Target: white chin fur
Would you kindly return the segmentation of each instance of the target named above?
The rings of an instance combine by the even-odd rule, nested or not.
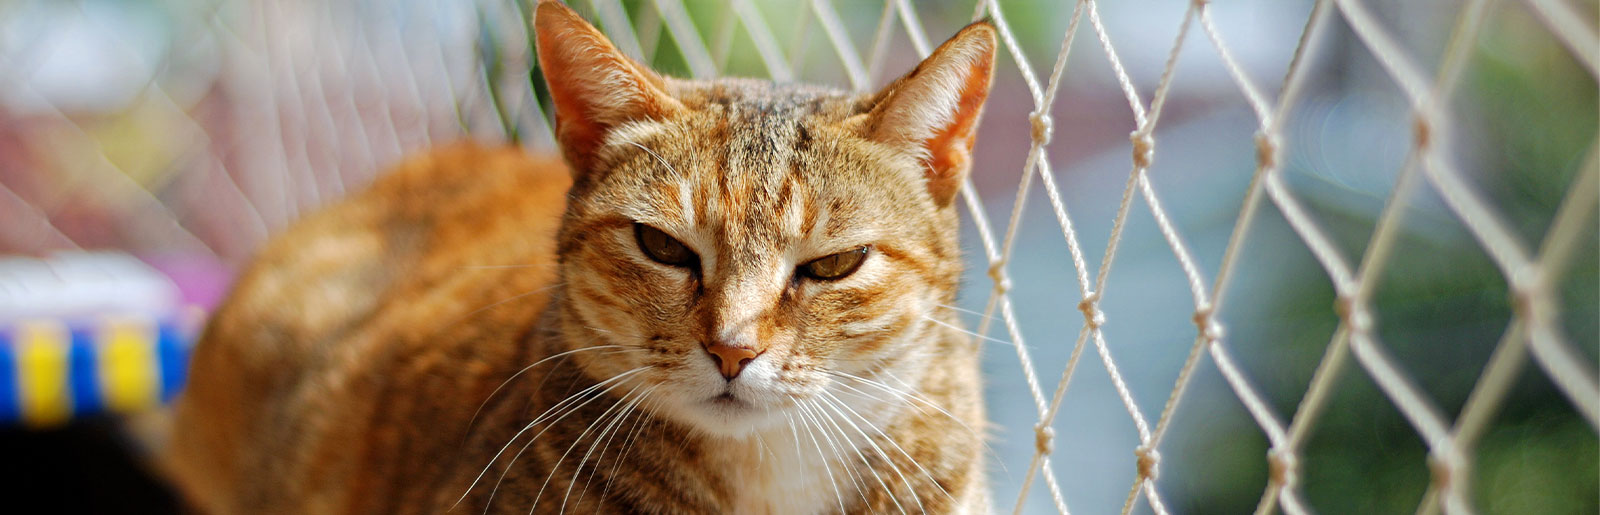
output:
[[[743,438],[761,430],[783,425],[784,413],[794,405],[777,382],[776,369],[770,360],[754,359],[732,382],[726,381],[709,361],[679,378],[669,396],[678,409],[669,410],[673,418],[708,435],[733,438]]]

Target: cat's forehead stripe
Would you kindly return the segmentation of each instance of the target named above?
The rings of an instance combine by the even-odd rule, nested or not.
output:
[[[649,172],[635,179],[661,183],[643,190],[653,192],[653,198],[635,198],[657,213],[648,218],[675,226],[686,239],[702,243],[706,259],[720,261],[717,257],[788,255],[792,260],[808,259],[856,245],[871,244],[885,236],[883,229],[859,216],[874,211],[875,199],[850,198],[846,185],[858,182],[860,177],[826,175],[840,165],[817,154],[836,155],[836,142],[822,133],[833,134],[832,121],[850,110],[850,100],[839,92],[801,88],[801,93],[751,89],[735,80],[699,86],[681,94],[693,114],[666,120],[629,123],[606,135],[607,149],[617,158]]]

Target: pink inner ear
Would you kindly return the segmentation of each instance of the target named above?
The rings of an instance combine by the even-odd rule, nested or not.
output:
[[[981,53],[968,64],[968,68],[960,75],[966,79],[962,85],[957,106],[949,123],[936,129],[933,134],[924,144],[930,155],[926,172],[929,181],[930,193],[940,206],[948,205],[953,199],[970,167],[971,150],[975,142],[977,125],[982,106],[988,94],[993,62],[993,51]]]

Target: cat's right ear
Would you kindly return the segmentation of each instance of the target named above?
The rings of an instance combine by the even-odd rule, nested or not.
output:
[[[664,119],[684,109],[681,103],[666,93],[663,80],[616,49],[604,35],[568,7],[555,0],[544,0],[537,7],[534,22],[537,38],[537,55],[554,105],[556,135],[575,176],[591,171],[596,153],[611,130],[622,124],[633,121]]]

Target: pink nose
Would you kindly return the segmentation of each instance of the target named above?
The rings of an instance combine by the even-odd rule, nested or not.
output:
[[[738,376],[746,365],[760,354],[751,348],[716,343],[705,347],[708,352],[717,363],[721,373],[726,378],[731,380]]]

